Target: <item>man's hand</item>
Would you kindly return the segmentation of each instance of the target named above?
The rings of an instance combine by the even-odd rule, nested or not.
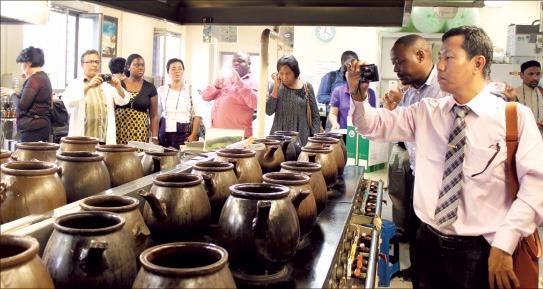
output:
[[[392,89],[387,91],[383,97],[384,106],[389,110],[392,110],[396,108],[398,104],[402,99],[403,98],[403,94],[398,87],[394,90]]]
[[[512,87],[506,83],[505,82],[506,86],[505,91],[503,93],[504,96],[506,96],[508,101],[516,101],[517,99],[516,91],[515,91],[513,87]]]
[[[355,101],[364,101],[368,96],[367,92],[369,88],[369,82],[360,82],[360,65],[366,64],[366,62],[359,60],[353,60],[348,64],[348,68],[346,74],[349,91],[351,98]]]
[[[501,289],[506,288],[519,287],[520,284],[513,270],[513,263],[512,256],[508,253],[500,249],[495,247],[491,247],[490,254],[488,259],[489,281],[490,288],[493,289],[497,287]]]
[[[102,84],[103,83],[103,79],[99,75],[94,76],[87,84],[89,88],[93,88],[98,86]]]
[[[232,67],[230,67],[232,74],[231,79],[232,83],[236,84],[236,83],[240,81],[241,79],[239,75],[236,70]]]
[[[224,78],[222,77],[220,77],[216,79],[214,85],[216,89],[221,89],[225,87]]]

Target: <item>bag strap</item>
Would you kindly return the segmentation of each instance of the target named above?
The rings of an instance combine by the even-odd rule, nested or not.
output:
[[[312,114],[310,106],[310,102],[309,98],[308,87],[307,83],[304,80],[303,85],[304,90],[306,97],[307,117],[307,121],[310,128],[312,127]]]
[[[507,166],[509,173],[509,186],[511,198],[512,203],[516,198],[519,187],[516,168],[516,161],[515,156],[518,146],[518,132],[517,107],[516,102],[507,102],[505,111],[506,129],[506,136],[507,158]]]
[[[515,155],[518,147],[518,127],[517,106],[517,102],[507,102],[505,111],[506,117],[506,135],[507,157],[507,166],[509,173],[509,186],[512,203],[516,198],[519,187],[518,176],[517,176]],[[542,248],[537,228],[536,228],[535,232],[530,236],[534,238],[535,249],[536,253],[534,253],[534,249],[531,247],[526,238],[520,238],[521,242],[525,243],[528,252],[532,258],[539,259],[542,254]]]

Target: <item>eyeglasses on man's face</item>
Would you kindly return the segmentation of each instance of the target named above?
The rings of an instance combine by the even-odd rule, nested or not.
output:
[[[98,60],[88,60],[90,61],[85,61],[82,63],[89,64],[95,64],[99,65],[100,63],[100,61]]]

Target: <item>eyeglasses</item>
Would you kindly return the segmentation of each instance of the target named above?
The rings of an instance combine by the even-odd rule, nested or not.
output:
[[[490,158],[485,167],[481,172],[474,174],[470,177],[475,177],[485,172],[486,170],[492,162],[500,150],[500,146],[498,142],[496,145],[496,150],[492,157]],[[492,148],[493,146],[493,145],[489,147]]]
[[[83,63],[88,64],[98,64],[96,65],[100,64],[100,61],[98,60],[91,60],[89,61],[83,61]]]

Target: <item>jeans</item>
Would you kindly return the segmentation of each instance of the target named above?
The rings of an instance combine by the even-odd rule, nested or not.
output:
[[[20,141],[23,142],[40,142],[38,141],[48,142],[49,140],[49,136],[51,132],[51,126],[47,126],[42,128],[29,131],[21,132],[20,133],[21,137]]]
[[[418,284],[420,289],[433,288],[449,288],[453,289],[466,288],[475,288],[480,289],[489,288],[488,275],[488,259],[490,250],[490,246],[486,240],[481,236],[470,237],[462,236],[443,235],[423,222],[418,230],[415,245],[415,257],[412,264],[414,268],[414,273],[417,277]]]

